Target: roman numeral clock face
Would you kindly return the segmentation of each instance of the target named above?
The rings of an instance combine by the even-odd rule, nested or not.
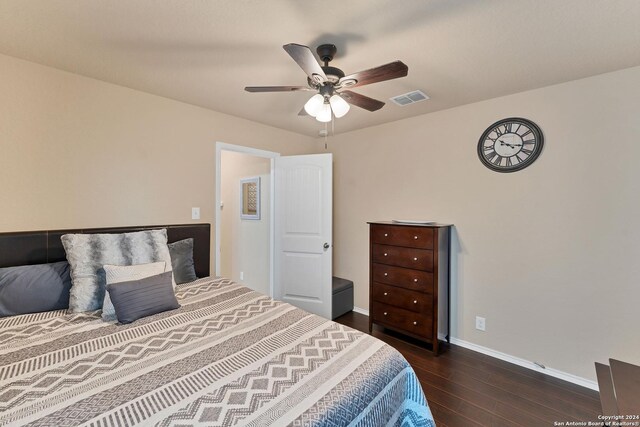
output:
[[[499,172],[513,172],[523,169],[533,163],[541,153],[543,146],[543,136],[539,127],[529,120],[520,118],[507,118],[499,121],[490,126],[483,134],[478,143],[478,155],[483,164],[490,169]]]

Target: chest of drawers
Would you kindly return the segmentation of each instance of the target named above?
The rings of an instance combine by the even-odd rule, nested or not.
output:
[[[370,222],[370,305],[369,327],[370,333],[374,323],[431,344],[434,353],[438,354],[438,334],[449,339],[449,291],[450,225],[433,224],[425,225],[411,225],[388,222]]]

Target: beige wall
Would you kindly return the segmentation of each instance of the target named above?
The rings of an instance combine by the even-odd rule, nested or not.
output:
[[[191,222],[191,207],[201,207],[201,222],[214,223],[215,161],[215,142],[220,141],[290,154],[313,152],[315,145],[310,138],[197,107],[13,58],[0,54],[0,231]]]
[[[640,153],[640,67],[500,98],[341,135],[328,139],[334,155],[334,274],[355,280],[357,307],[368,307],[368,220],[424,217],[456,224],[453,335],[462,339],[594,380],[593,361],[614,357],[640,364],[636,302],[640,299],[640,244],[638,181],[640,174],[636,159]],[[290,154],[318,152],[321,144],[299,135],[208,110],[0,55],[0,231],[190,222],[190,207],[201,206],[202,222],[214,222],[215,140]],[[495,120],[510,116],[523,116],[538,122],[546,136],[546,147],[536,164],[515,174],[497,174],[483,167],[476,156],[476,143],[483,130]],[[487,318],[487,332],[473,329],[476,314]]]
[[[221,150],[221,200],[224,206],[220,213],[221,225],[220,237],[221,247],[220,261],[221,275],[230,278],[264,294],[270,294],[269,284],[270,276],[270,183],[271,159],[231,151]],[[240,219],[241,196],[240,179],[250,178],[259,176],[261,191],[260,204],[261,214],[259,220]],[[243,276],[241,280],[241,271]]]
[[[329,139],[334,158],[334,274],[355,280],[356,307],[368,308],[368,228],[365,221],[415,218],[454,223],[456,227],[453,297],[453,336],[586,378],[595,380],[593,362],[613,357],[640,364],[638,302],[640,298],[640,114],[640,68],[634,68],[478,103],[340,135]],[[540,125],[545,136],[545,148],[540,158],[528,169],[510,174],[499,174],[486,169],[477,158],[476,145],[481,134],[493,121],[512,116],[528,117]],[[475,315],[486,317],[486,332],[475,331]]]

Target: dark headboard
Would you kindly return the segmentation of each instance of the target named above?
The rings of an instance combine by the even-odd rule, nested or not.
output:
[[[0,267],[48,263],[66,260],[66,256],[60,238],[63,234],[74,233],[90,234],[101,233],[112,234],[166,228],[169,243],[188,238],[194,238],[194,263],[197,277],[206,277],[210,275],[210,224],[185,224],[183,225],[161,225],[106,228],[96,228],[40,231],[16,232],[0,233]]]

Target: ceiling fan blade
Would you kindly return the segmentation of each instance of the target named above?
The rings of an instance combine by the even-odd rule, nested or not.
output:
[[[309,47],[302,45],[291,43],[283,46],[284,49],[305,72],[313,82],[320,84],[327,81],[327,77]]]
[[[309,87],[303,86],[249,86],[245,87],[245,91],[250,92],[284,92],[305,91],[315,91],[315,89]]]
[[[391,63],[374,68],[358,72],[344,77],[339,80],[339,84],[349,81],[357,81],[353,84],[345,84],[344,87],[348,87],[350,88],[374,83],[393,79],[407,76],[408,72],[408,68],[402,61],[396,61]]]
[[[351,104],[372,112],[378,110],[383,107],[386,103],[348,90],[344,90],[339,92],[340,96],[346,101]]]

